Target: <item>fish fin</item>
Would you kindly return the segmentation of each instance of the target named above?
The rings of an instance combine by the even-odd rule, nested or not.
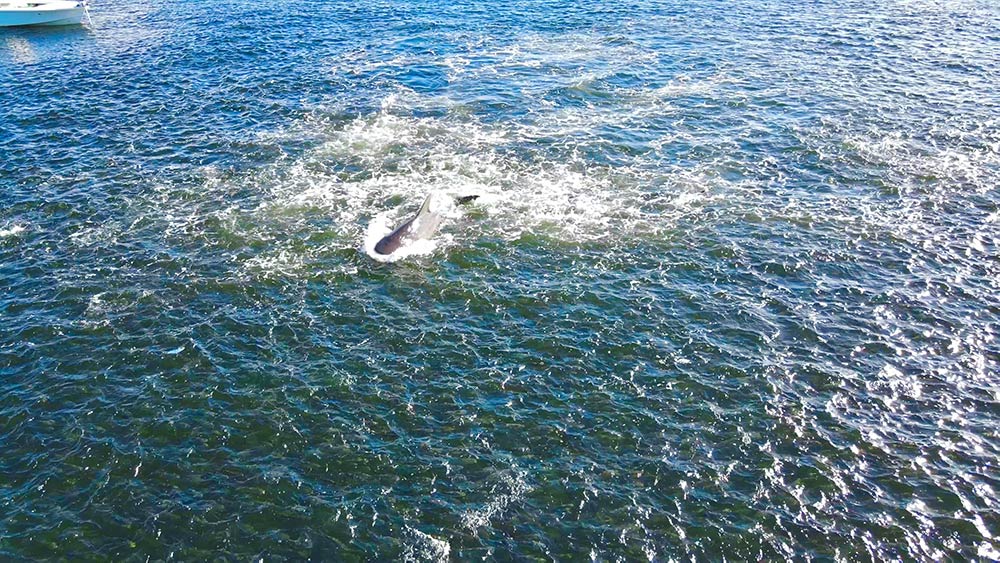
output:
[[[430,208],[432,199],[432,194],[429,193],[417,214],[416,217],[419,217],[429,212],[430,212]]]

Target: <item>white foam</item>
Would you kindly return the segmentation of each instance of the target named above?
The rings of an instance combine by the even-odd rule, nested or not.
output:
[[[410,542],[404,548],[402,555],[404,562],[419,562],[432,561],[445,562],[449,560],[450,556],[451,547],[448,541],[436,538],[412,527],[408,526],[405,529],[406,535],[409,536]]]
[[[1000,551],[989,541],[982,541],[977,548],[977,556],[993,561],[1000,561]]]
[[[371,47],[329,62],[335,74],[347,76],[403,67],[413,61],[439,66],[447,72],[450,86],[445,93],[423,94],[398,85],[367,113],[345,121],[344,100],[330,100],[273,137],[317,141],[317,148],[293,160],[282,160],[261,174],[258,189],[268,193],[255,213],[257,221],[233,221],[237,234],[252,240],[282,240],[281,228],[308,228],[306,213],[325,213],[336,238],[307,257],[291,247],[279,246],[252,262],[258,269],[290,272],[320,253],[348,247],[382,261],[435,253],[454,238],[467,243],[480,234],[512,240],[528,233],[575,242],[614,239],[656,238],[670,232],[678,217],[699,213],[712,201],[735,196],[745,200],[744,209],[775,204],[759,185],[727,179],[726,170],[746,167],[719,156],[681,165],[667,160],[671,145],[704,145],[705,137],[689,127],[661,125],[684,122],[685,114],[674,106],[679,98],[692,95],[726,96],[740,87],[739,73],[722,67],[711,72],[667,77],[668,82],[630,86],[604,79],[622,73],[641,75],[646,68],[657,69],[663,56],[633,41],[612,41],[587,31],[558,35],[528,32],[509,38],[457,34],[453,39],[462,49],[443,55],[404,55]],[[994,184],[989,167],[998,164],[1000,142],[980,151],[932,150],[908,132],[861,128],[837,118],[824,118],[820,127],[798,131],[805,143],[827,158],[860,157],[889,168],[903,178],[930,177],[947,179],[949,185],[973,184],[976,189],[988,189]],[[476,222],[447,221],[443,234],[391,257],[374,256],[373,245],[401,221],[429,191],[480,195]],[[862,216],[834,199],[811,201],[781,199],[789,205],[761,212],[807,221],[813,217],[873,229],[889,226],[906,239],[923,235],[927,222],[917,205],[889,206],[861,203]],[[522,97],[529,113],[510,121],[480,121],[468,95],[483,81],[499,81]],[[612,156],[610,164],[596,164],[588,152],[610,142],[603,130],[659,133],[660,139],[646,139],[648,150]],[[614,89],[614,95],[584,104],[554,104],[552,92],[575,87]],[[741,132],[712,131],[711,141],[718,146],[730,145],[753,127],[749,123]],[[970,237],[971,251],[989,252],[990,237]],[[779,187],[783,181],[773,161],[767,170]],[[969,123],[949,125],[960,135]],[[996,212],[986,222],[997,222]]]
[[[610,142],[600,131],[649,131],[648,122],[675,113],[670,100],[691,90],[710,89],[725,81],[725,76],[681,78],[668,89],[615,87],[617,95],[591,106],[547,104],[554,90],[579,86],[609,88],[603,79],[618,73],[637,73],[660,56],[628,41],[610,43],[585,32],[557,37],[527,32],[512,42],[463,37],[470,50],[424,61],[440,65],[451,75],[448,93],[424,94],[399,86],[374,105],[377,110],[345,120],[344,100],[330,100],[284,130],[261,135],[257,142],[309,141],[316,147],[293,159],[281,159],[249,178],[206,178],[206,188],[224,193],[258,191],[259,206],[211,211],[232,236],[268,246],[240,266],[255,276],[299,275],[309,265],[327,261],[324,256],[344,249],[359,250],[373,259],[387,262],[435,253],[456,241],[469,245],[482,235],[511,241],[530,233],[560,244],[612,239],[657,238],[671,231],[678,217],[701,212],[702,207],[732,185],[711,161],[692,165],[664,164],[662,152],[671,142],[695,143],[680,129],[659,140],[648,139],[648,151],[621,150],[606,163],[595,163],[592,153]],[[398,224],[431,192],[478,196],[473,220],[460,219],[462,213],[449,210],[439,235],[386,257],[374,253],[374,244]],[[468,108],[469,100],[462,87],[484,79],[499,80],[522,92],[533,111],[516,120],[489,121]],[[395,65],[392,53],[358,51],[340,61],[330,61],[336,73],[347,75]],[[168,232],[175,234],[197,234],[206,217],[203,202],[170,206]],[[322,248],[301,243],[316,227],[326,229]],[[464,97],[452,100],[446,96],[453,91]],[[295,245],[289,233],[302,233]]]
[[[87,224],[69,236],[69,240],[81,246],[91,246],[113,242],[121,235],[121,225],[113,221],[97,224]]]
[[[670,228],[670,215],[679,216],[690,211],[706,197],[705,175],[687,170],[674,171],[678,192],[670,192],[664,199],[645,197],[641,187],[645,172],[622,167],[613,171],[589,166],[581,156],[574,163],[532,159],[529,153],[522,158],[501,148],[512,142],[520,144],[554,132],[546,121],[536,126],[485,125],[465,118],[399,116],[390,112],[419,107],[426,99],[408,94],[392,97],[376,115],[359,117],[338,129],[323,133],[328,140],[278,173],[279,179],[270,189],[272,193],[256,211],[265,219],[302,212],[297,209],[318,209],[332,217],[339,239],[351,244],[376,261],[392,262],[411,257],[431,254],[454,241],[447,229],[462,212],[453,208],[445,209],[444,232],[428,241],[419,241],[387,257],[373,252],[376,243],[416,210],[413,206],[431,192],[455,196],[478,195],[475,205],[482,219],[466,229],[512,240],[529,232],[577,242],[595,240],[637,231],[652,234]],[[365,172],[356,176],[332,175],[323,170],[330,161],[353,163]],[[288,259],[257,260],[253,264],[258,269],[288,269]],[[652,215],[640,209],[644,203],[656,206]],[[576,126],[586,129],[595,125],[581,120]]]
[[[274,250],[247,260],[244,264],[244,268],[250,271],[258,273],[262,278],[275,278],[296,277],[306,264],[306,257],[300,254],[283,247],[279,247]]]
[[[652,93],[655,98],[676,98],[698,94],[706,94],[712,92],[720,86],[727,84],[728,78],[722,73],[703,78],[698,78],[687,75],[680,75],[671,80],[668,84],[655,89]]]
[[[503,477],[500,483],[492,488],[490,500],[478,510],[472,510],[463,514],[462,519],[463,525],[470,530],[476,530],[489,524],[491,520],[502,514],[510,504],[520,501],[531,488],[525,479],[525,474],[521,472],[514,472]]]
[[[0,238],[12,237],[18,235],[26,230],[23,226],[19,225],[14,225],[0,230]]]

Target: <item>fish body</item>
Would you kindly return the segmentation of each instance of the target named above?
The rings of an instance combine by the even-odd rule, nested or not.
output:
[[[417,214],[399,226],[379,241],[375,246],[375,252],[382,255],[390,255],[405,245],[420,240],[428,239],[436,233],[443,219],[442,215],[433,209],[432,202],[432,195],[428,195]]]
[[[374,252],[385,257],[391,255],[401,248],[417,241],[429,239],[434,236],[444,219],[443,211],[451,207],[446,205],[435,205],[433,192],[427,196],[418,212],[412,217],[400,225],[390,233],[379,240],[374,247]],[[477,199],[480,195],[469,195],[454,198],[455,204],[462,205],[469,203]]]

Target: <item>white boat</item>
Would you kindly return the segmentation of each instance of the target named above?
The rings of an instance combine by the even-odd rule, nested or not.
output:
[[[0,0],[0,27],[21,26],[43,26],[78,25],[82,23],[86,13],[86,6],[84,1],[80,0]]]

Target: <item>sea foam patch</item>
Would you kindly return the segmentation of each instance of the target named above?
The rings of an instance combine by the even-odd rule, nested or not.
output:
[[[668,156],[675,142],[694,147],[701,142],[681,127],[664,136],[664,124],[681,119],[672,103],[678,96],[699,93],[722,82],[723,78],[695,76],[684,81],[696,87],[657,90],[661,85],[640,83],[633,78],[658,57],[634,42],[601,40],[596,47],[586,41],[587,33],[561,37],[528,33],[510,42],[468,40],[468,50],[432,58],[450,70],[448,90],[419,93],[399,83],[371,102],[371,113],[355,113],[336,100],[314,106],[307,116],[258,141],[308,140],[314,147],[292,158],[278,160],[254,177],[236,180],[259,194],[259,205],[210,211],[226,228],[227,236],[263,247],[252,258],[238,258],[256,274],[287,275],[341,250],[355,249],[378,261],[430,254],[454,244],[473,244],[481,236],[514,241],[526,234],[572,243],[658,238],[669,234],[678,218],[696,212],[736,185],[719,171],[720,158],[708,158],[683,167]],[[479,196],[466,219],[448,216],[439,235],[392,257],[375,256],[372,247],[430,193]],[[335,67],[334,72],[384,90],[385,74],[400,61],[377,51],[357,51],[346,66]],[[490,108],[510,107],[509,90],[518,91],[531,110],[508,119],[494,119]],[[172,224],[183,223],[183,213],[203,214],[197,206],[171,209]],[[505,92],[491,90],[493,82],[502,81]],[[240,191],[234,187],[214,186],[218,191]],[[364,76],[375,68],[380,78]],[[307,242],[322,238],[322,246]]]
[[[0,229],[0,238],[14,237],[22,233],[26,230],[24,226],[17,224],[13,224]]]
[[[516,238],[528,230],[585,240],[605,238],[611,233],[647,228],[661,229],[667,208],[656,209],[656,222],[645,216],[640,202],[654,200],[646,195],[649,162],[638,160],[633,166],[601,166],[588,162],[586,156],[571,151],[565,160],[538,153],[537,139],[561,135],[544,123],[532,125],[485,124],[472,119],[453,116],[418,117],[406,114],[425,109],[418,98],[409,108],[399,97],[374,116],[359,117],[341,128],[327,133],[330,139],[289,167],[285,182],[274,189],[274,196],[263,208],[277,209],[286,206],[320,206],[336,217],[341,233],[372,236],[384,231],[394,208],[420,200],[430,192],[480,196],[474,204],[487,215],[485,227],[505,238]],[[580,121],[572,129],[585,131],[589,124]],[[606,116],[597,116],[591,126],[599,127]],[[670,194],[672,201],[682,194]]]
[[[450,559],[451,547],[447,540],[438,538],[407,525],[404,534],[406,543],[402,555],[403,562],[423,562],[428,561],[445,562]]]

